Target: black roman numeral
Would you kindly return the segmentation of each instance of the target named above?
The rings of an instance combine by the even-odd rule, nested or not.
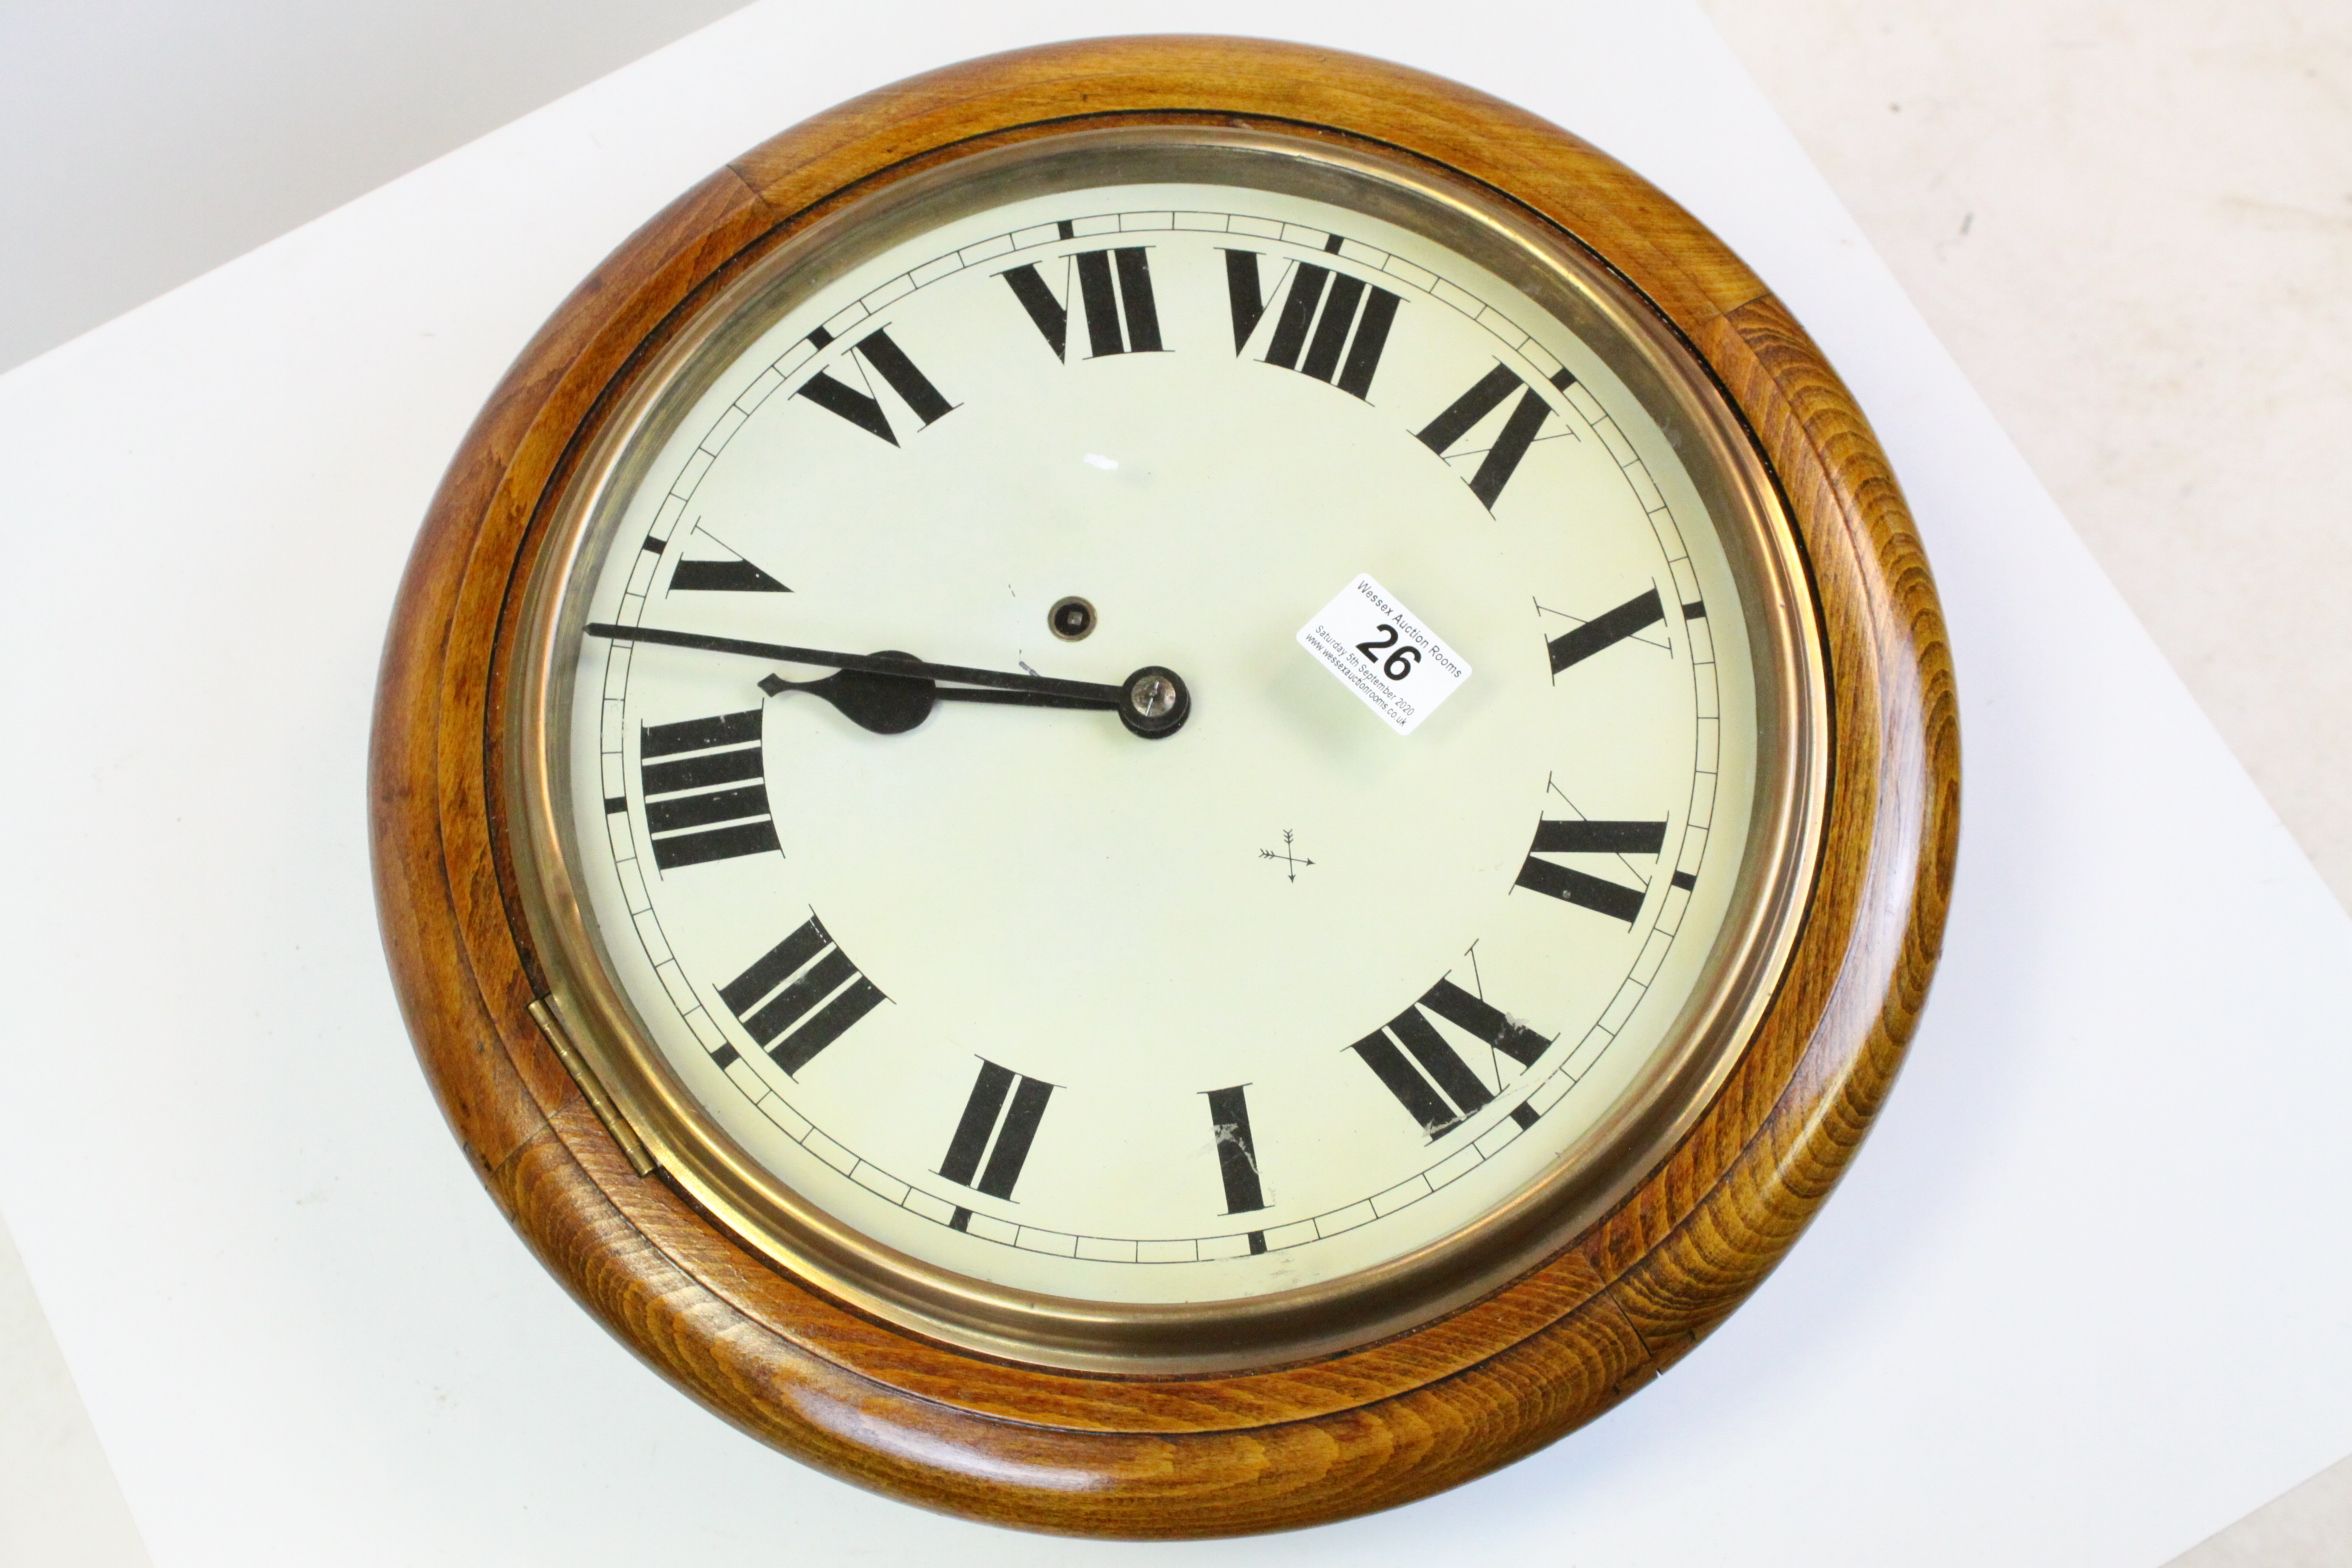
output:
[[[954,408],[882,327],[878,328],[855,343],[843,361],[853,367],[861,362],[871,368],[925,428]],[[864,389],[853,387],[822,369],[799,387],[796,394],[895,446],[897,437],[881,401],[868,384]],[[832,341],[831,334],[821,328],[810,334],[810,341],[821,350]]]
[[[1432,1013],[1524,1067],[1532,1066],[1551,1041],[1448,979],[1443,979],[1386,1026],[1350,1047],[1433,1140],[1474,1115],[1496,1095],[1430,1019]],[[1522,1126],[1531,1125],[1538,1115],[1524,1102],[1511,1113]]]
[[[1000,1199],[1010,1199],[1055,1085],[1028,1078],[984,1058],[938,1173],[945,1179]],[[970,1211],[958,1209],[951,1223],[956,1229],[966,1229]]]
[[[719,991],[720,998],[748,1032],[787,1074],[795,1074],[886,998],[882,992],[858,971],[814,915]]]
[[[641,728],[641,771],[647,824],[656,863],[662,870],[779,849],[765,789],[761,740],[762,709],[754,709],[707,718]]]
[[[786,585],[697,525],[678,541],[677,559],[668,587],[676,592],[791,592]],[[658,554],[665,542],[648,538],[645,548]]]
[[[1662,821],[1540,820],[1533,844],[1514,885],[1632,923],[1637,919],[1647,891],[1642,887],[1628,886],[1538,858],[1543,855],[1590,854],[1658,854],[1663,846],[1666,824]]]
[[[1549,641],[1551,668],[1555,675],[1665,619],[1659,594],[1653,588]]]
[[[1145,247],[1119,247],[1082,252],[1063,258],[1063,288],[1059,295],[1045,283],[1036,262],[1000,274],[1058,359],[1067,359],[1069,273],[1074,265],[1080,304],[1086,325],[1090,357],[1162,351],[1163,343]]]
[[[1272,303],[1279,303],[1263,362],[1302,373],[1366,400],[1401,301],[1397,295],[1348,275],[1303,262],[1288,263],[1278,280],[1273,301],[1262,292],[1259,253],[1229,248],[1224,252],[1236,354],[1242,353]]]
[[[1265,1208],[1258,1161],[1243,1085],[1206,1091],[1213,1136],[1219,1160],[1228,1215],[1253,1211]]]
[[[1491,445],[1485,448],[1469,481],[1472,492],[1490,512],[1536,437],[1550,410],[1543,398],[1506,366],[1498,364],[1419,432],[1418,439],[1443,458],[1515,390],[1520,397]],[[1574,378],[1564,369],[1553,376],[1552,384],[1564,390]]]

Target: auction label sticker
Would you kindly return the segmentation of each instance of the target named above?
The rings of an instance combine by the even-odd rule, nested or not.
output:
[[[1399,734],[1408,734],[1470,676],[1472,669],[1367,573],[1359,575],[1299,630],[1296,641]]]

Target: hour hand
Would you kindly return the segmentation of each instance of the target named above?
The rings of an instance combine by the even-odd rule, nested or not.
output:
[[[669,630],[591,622],[585,633],[620,641],[673,646],[834,668],[836,675],[801,683],[771,674],[760,683],[772,695],[796,689],[819,695],[860,725],[876,733],[901,733],[920,724],[939,700],[1115,711],[1130,732],[1149,739],[1171,735],[1189,717],[1189,694],[1180,676],[1162,666],[1146,666],[1115,685],[928,662],[894,650],[862,655]]]
[[[927,676],[862,669],[845,669],[812,681],[797,681],[772,673],[759,680],[759,687],[772,697],[794,690],[824,699],[858,726],[876,734],[899,734],[917,727],[929,716],[938,701],[957,701],[1054,708],[1113,710],[1121,706],[1119,697],[973,687],[945,686]],[[920,665],[911,655],[886,652],[873,655],[873,659]]]

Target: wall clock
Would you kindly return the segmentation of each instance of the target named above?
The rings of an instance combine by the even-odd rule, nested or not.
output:
[[[1939,608],[1901,498],[1861,415],[1786,310],[1695,219],[1574,137],[1458,85],[1350,56],[1257,41],[1128,39],[1028,50],[908,80],[787,131],[688,192],[614,253],[529,345],[466,439],[425,523],[393,621],[376,719],[373,794],[380,906],[398,988],[427,1073],[476,1171],[547,1266],[638,1354],[727,1419],[834,1473],[928,1505],[1032,1527],[1141,1536],[1243,1532],[1326,1520],[1427,1494],[1531,1451],[1666,1369],[1754,1288],[1841,1173],[1896,1070],[1936,958],[1956,833],[1956,720]]]

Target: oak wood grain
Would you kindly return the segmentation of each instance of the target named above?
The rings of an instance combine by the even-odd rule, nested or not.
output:
[[[1419,72],[1303,46],[1187,38],[1106,40],[1026,51],[936,71],[844,104],[753,149],[656,216],[597,269],[523,352],[463,442],[420,533],[387,638],[370,769],[376,880],[386,947],[407,1022],[454,1133],[512,1222],[549,1268],[638,1355],[737,1425],[841,1476],[932,1507],[1036,1528],[1136,1536],[1216,1535],[1313,1523],[1421,1497],[1524,1455],[1605,1409],[1685,1354],[1773,1268],[1843,1171],[1892,1081],[1932,977],[1950,891],[1958,805],[1957,723],[1950,660],[1932,581],[1898,489],[1859,409],[1788,312],[1704,226],[1614,160],[1521,110]],[[1215,1377],[1117,1378],[1022,1368],[947,1349],[851,1310],[755,1256],[660,1179],[637,1176],[528,1015],[540,975],[519,916],[501,801],[507,656],[550,504],[600,413],[701,298],[815,218],[922,167],[1072,125],[1192,118],[1291,125],[1435,162],[1488,185],[1601,254],[1660,310],[1714,373],[1783,488],[1815,582],[1829,664],[1834,747],[1816,890],[1781,986],[1755,1035],[1707,1109],[1656,1172],[1607,1216],[1515,1283],[1418,1331],[1311,1363]]]

